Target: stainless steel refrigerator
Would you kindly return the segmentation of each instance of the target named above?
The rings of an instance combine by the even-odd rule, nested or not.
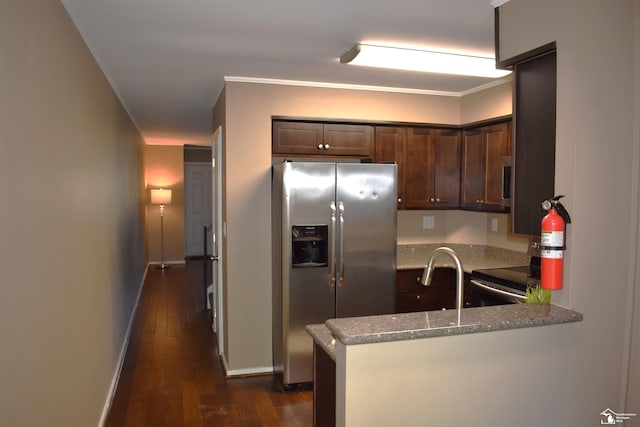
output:
[[[394,313],[395,307],[397,164],[307,162],[286,161],[273,166],[272,196],[273,236],[273,348],[274,372],[280,377],[285,390],[309,388],[313,380],[312,340],[305,330],[305,325],[322,323],[331,318]]]

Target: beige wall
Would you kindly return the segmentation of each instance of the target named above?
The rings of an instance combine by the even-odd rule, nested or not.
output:
[[[0,2],[0,185],[3,201],[0,211],[0,264],[2,275],[0,282],[0,426],[95,426],[99,423],[109,392],[145,268],[144,199],[141,138],[59,2],[46,0]]]
[[[570,427],[599,425],[599,411],[594,414],[581,410],[579,406],[570,404],[589,378],[579,376],[580,339],[582,322],[539,327],[361,345],[346,346],[336,342],[336,425],[378,427],[396,426],[411,427],[436,426],[513,427],[565,426]]]
[[[149,254],[149,261],[153,263],[161,261],[160,221],[159,206],[149,204],[150,188],[168,188],[172,190],[172,203],[164,207],[164,239],[165,261],[170,262],[184,262],[185,253],[184,232],[184,153],[183,146],[153,145],[145,145],[144,152],[144,162],[145,184],[147,200],[146,211],[147,235],[147,242]]]
[[[628,336],[632,339],[629,361],[636,361],[640,360],[640,315],[640,292],[638,288],[638,279],[636,275],[634,292],[629,296],[628,303],[634,310],[629,315],[632,327]],[[629,373],[625,375],[628,382],[627,387],[628,393],[626,397],[626,409],[633,409],[638,413],[638,405],[634,402],[640,402],[640,363],[631,363]],[[636,76],[640,68],[640,2],[636,0],[635,5],[635,64]],[[632,180],[635,184],[637,194],[640,181],[640,172],[638,164],[640,160],[640,142],[635,145],[635,171],[632,175]],[[635,80],[635,103],[634,114],[636,118],[640,117],[640,81]],[[634,138],[636,142],[640,141],[640,120],[636,120],[634,128]],[[640,211],[640,196],[631,199],[635,207],[634,211],[637,216]],[[640,254],[636,249],[635,258],[635,271],[640,271]],[[635,248],[640,247],[640,234],[637,230],[630,229],[632,234],[636,234]],[[640,427],[640,420],[635,419],[628,423],[628,427]],[[633,252],[630,260],[634,261]],[[633,263],[630,270],[633,271]]]
[[[640,413],[640,400],[630,401],[624,406],[631,335],[640,340],[638,325],[631,323],[633,294],[638,294],[638,171],[640,144],[638,137],[638,74],[634,34],[637,40],[639,2],[633,0],[595,1],[512,0],[500,8],[502,59],[506,58],[552,41],[557,40],[557,65],[556,194],[566,194],[564,202],[573,220],[567,231],[567,252],[564,290],[558,292],[558,301],[584,314],[584,330],[579,342],[581,358],[577,361],[581,376],[588,378],[588,384],[567,400],[567,405],[577,405],[583,412],[592,414],[596,424],[599,412],[608,407],[615,411]],[[630,425],[639,425],[640,417],[635,417]],[[638,390],[638,373],[632,380]],[[632,363],[637,367],[637,353]]]
[[[462,124],[462,101],[460,97],[433,96],[379,92],[228,82],[224,91],[214,110],[214,126],[223,125],[225,153],[225,196],[227,231],[224,266],[226,275],[224,294],[226,298],[225,322],[226,356],[230,374],[270,370],[272,365],[271,344],[271,238],[270,233],[271,121],[273,116],[279,116],[453,124]],[[488,242],[486,213],[452,212],[443,217],[441,213],[433,213],[449,225],[437,230],[437,239]],[[510,82],[506,82],[505,89],[493,88],[484,100],[480,94],[473,94],[468,117],[478,120],[510,114]],[[434,237],[423,231],[421,219],[414,222],[422,213],[407,213],[400,216],[400,241],[414,242],[427,241]],[[475,224],[480,230],[468,225]]]
[[[482,90],[469,93],[461,98],[461,124],[471,123],[494,117],[499,117],[512,114],[512,91],[511,76],[504,78],[505,82]]]

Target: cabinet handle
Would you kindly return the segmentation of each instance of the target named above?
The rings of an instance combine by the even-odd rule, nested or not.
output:
[[[484,200],[480,199],[476,199],[476,203],[484,204]]]
[[[420,300],[421,296],[419,295],[417,295],[416,298],[418,300]]]
[[[324,149],[328,150],[330,148],[329,144],[325,144],[324,147]]]
[[[398,203],[402,203],[402,198],[398,198]]]
[[[421,281],[421,277],[419,275],[417,278],[416,276],[416,281],[419,282]]]
[[[432,198],[430,198],[430,202],[433,203],[435,202],[435,200],[432,196]]]
[[[440,203],[440,199],[438,198],[436,198],[436,203]]]
[[[317,148],[321,150],[322,148],[323,150],[323,144],[318,144],[318,147]]]

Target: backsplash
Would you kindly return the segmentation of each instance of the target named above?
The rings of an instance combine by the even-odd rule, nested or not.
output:
[[[422,268],[427,262],[429,257],[434,250],[441,246],[445,246],[453,250],[462,261],[464,269],[470,271],[476,268],[490,268],[502,266],[529,265],[530,257],[526,252],[520,252],[491,246],[448,243],[439,243],[415,244],[398,245],[397,250],[397,260],[398,268],[402,269],[407,268]],[[448,265],[452,262],[448,258],[444,257],[441,261]]]
[[[486,245],[526,253],[528,248],[529,237],[510,233],[510,214],[505,214],[463,211],[459,210],[425,211],[402,210],[398,212],[398,245],[430,243],[457,243],[469,245]],[[434,228],[423,228],[426,225]]]

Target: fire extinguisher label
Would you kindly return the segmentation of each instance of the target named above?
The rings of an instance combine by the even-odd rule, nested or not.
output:
[[[563,251],[561,250],[554,250],[544,249],[542,250],[541,251],[541,256],[542,258],[553,259],[563,259]]]
[[[564,244],[564,231],[545,231],[547,230],[541,232],[541,246],[552,247],[562,247]]]

